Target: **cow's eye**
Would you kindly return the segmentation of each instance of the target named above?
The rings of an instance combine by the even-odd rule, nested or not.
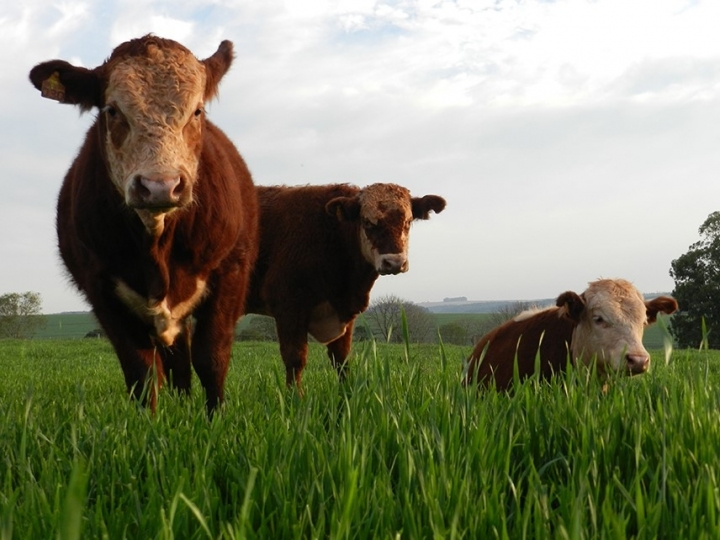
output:
[[[195,110],[194,115],[195,117],[199,117],[203,112],[203,109],[201,108],[199,108]]]
[[[602,316],[596,315],[597,316],[593,316],[593,322],[596,324],[601,325],[605,324],[605,321]]]
[[[117,114],[117,110],[114,106],[110,105],[105,106],[105,111],[109,117],[114,118]]]

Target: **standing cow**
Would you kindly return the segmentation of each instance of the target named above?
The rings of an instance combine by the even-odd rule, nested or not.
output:
[[[205,389],[209,414],[222,402],[235,324],[242,312],[250,273],[257,254],[257,199],[249,170],[231,141],[205,117],[204,104],[216,95],[219,81],[228,70],[233,58],[232,43],[224,40],[212,57],[198,61],[187,48],[175,42],[150,35],[120,44],[103,64],[91,70],[57,60],[41,63],[30,71],[31,82],[47,96],[89,110],[95,107],[100,111],[64,180],[57,203],[57,230],[60,255],[75,284],[87,299],[117,353],[129,392],[139,399],[153,369],[161,383],[166,376],[183,393],[189,392],[192,364]],[[150,385],[148,397],[154,411],[156,398],[154,385]]]
[[[287,384],[301,386],[301,375],[306,364],[308,333],[327,346],[327,353],[342,378],[344,365],[350,350],[355,318],[367,308],[371,289],[378,275],[405,273],[408,268],[408,240],[411,223],[418,219],[428,219],[431,211],[438,213],[445,209],[445,200],[438,196],[411,197],[406,188],[393,184],[375,184],[362,188],[345,184],[290,187],[285,186],[257,187],[260,210],[260,251],[252,277],[246,308],[247,312],[269,315],[275,318],[282,358],[285,365]]]
[[[483,385],[505,390],[512,385],[515,360],[521,380],[534,373],[538,351],[541,376],[546,378],[565,369],[567,362],[587,364],[596,360],[597,371],[601,376],[611,371],[632,374],[644,373],[650,366],[650,357],[642,342],[644,328],[656,321],[658,313],[672,314],[679,307],[675,299],[663,296],[645,302],[639,291],[628,281],[604,279],[589,283],[588,289],[579,295],[568,290],[557,298],[556,306],[541,310],[524,312],[485,335],[476,345],[469,359],[464,384],[470,384],[474,380]]]

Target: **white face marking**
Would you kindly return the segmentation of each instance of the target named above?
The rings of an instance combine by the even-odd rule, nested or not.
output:
[[[402,187],[391,184],[374,184],[363,189],[359,196],[360,202],[360,243],[363,256],[380,274],[395,274],[407,271],[408,267],[408,253],[410,225],[413,219],[409,191]]]
[[[137,208],[148,202],[135,192],[146,190],[162,194],[167,189],[161,182],[176,182],[181,179],[186,185],[191,185],[197,176],[201,131],[201,115],[205,82],[205,69],[202,63],[185,51],[151,46],[147,57],[140,56],[130,57],[114,65],[109,77],[105,98],[107,105],[102,111],[107,127],[105,144],[111,179],[130,207]],[[160,214],[173,210],[174,206],[168,203],[164,209],[160,195],[160,202],[151,199],[152,212]],[[183,195],[182,203],[186,204],[192,198],[192,192]],[[137,184],[141,177],[146,184]]]
[[[206,280],[197,279],[195,291],[190,297],[174,306],[169,305],[167,298],[158,301],[144,298],[121,280],[116,280],[116,293],[122,302],[137,316],[147,324],[154,326],[157,338],[164,346],[171,346],[177,337],[183,330],[183,322],[201,299],[206,291]]]
[[[628,369],[628,357],[634,358],[633,372],[644,372],[649,366],[649,355],[642,342],[644,328],[647,324],[647,309],[640,293],[630,283],[620,280],[602,280],[591,284],[589,289],[585,292],[586,306],[580,321],[573,334],[572,342],[573,356],[584,363],[588,363],[596,356],[598,368],[605,371],[624,371]]]

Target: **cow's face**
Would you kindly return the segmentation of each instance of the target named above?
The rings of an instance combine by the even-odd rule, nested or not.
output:
[[[93,70],[75,67],[59,60],[38,65],[31,73],[31,80],[37,85],[55,72],[66,93],[62,101],[79,104],[84,110],[96,106],[101,110],[98,118],[102,150],[111,181],[129,207],[135,210],[151,234],[161,231],[167,214],[192,203],[194,185],[197,180],[204,125],[204,103],[216,93],[218,83],[232,61],[232,44],[224,41],[213,56],[203,61],[198,60],[179,43],[150,36],[119,45],[104,64]]]
[[[326,205],[327,212],[341,220],[357,222],[360,245],[363,257],[382,275],[402,273],[408,271],[408,243],[410,227],[413,220],[420,219],[428,219],[430,211],[441,212],[445,206],[445,200],[435,195],[428,195],[421,198],[412,197],[406,188],[393,184],[373,184],[362,189],[356,197],[340,197],[332,200]]]
[[[644,373],[650,367],[650,357],[642,342],[644,328],[655,322],[658,312],[671,313],[677,309],[677,301],[668,297],[659,297],[647,302],[633,285],[624,280],[600,280],[590,284],[588,289],[581,296],[571,292],[564,293],[558,298],[557,306],[565,306],[568,316],[576,320],[577,324],[572,337],[572,355],[574,359],[585,364],[596,361],[598,372],[602,374],[612,371],[634,374]]]
[[[203,123],[203,103],[205,80],[204,66],[190,54],[180,49],[163,49],[150,45],[145,56],[134,56],[123,59],[112,67],[105,93],[105,105],[101,112],[104,129],[104,142],[111,179],[124,198],[127,205],[137,210],[140,215],[157,216],[192,202],[192,188],[197,175]]]

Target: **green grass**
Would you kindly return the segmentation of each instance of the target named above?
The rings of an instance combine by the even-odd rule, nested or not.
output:
[[[662,352],[654,352],[652,372],[641,377],[617,379],[604,394],[600,384],[579,369],[546,384],[530,379],[510,394],[463,389],[459,383],[462,359],[469,353],[469,347],[356,344],[349,381],[340,386],[322,348],[312,343],[303,399],[286,390],[276,343],[242,343],[235,346],[223,410],[210,422],[206,419],[199,384],[187,400],[163,389],[155,416],[127,399],[119,364],[105,340],[0,341],[0,513],[0,538],[538,538],[718,538],[720,527],[720,353],[675,350],[667,366]]]

